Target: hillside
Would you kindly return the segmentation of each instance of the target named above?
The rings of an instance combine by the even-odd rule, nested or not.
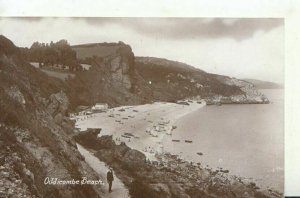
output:
[[[136,57],[135,61],[136,63],[136,68],[140,74],[146,81],[150,81],[154,91],[154,97],[163,100],[176,100],[188,97],[192,97],[199,96],[206,99],[208,103],[266,103],[269,101],[260,93],[259,93],[251,83],[247,83],[242,80],[214,74],[211,74],[183,63],[162,59],[150,57]]]
[[[46,177],[63,179],[80,179],[83,175],[92,178],[97,178],[96,174],[86,164],[77,150],[76,145],[72,137],[74,128],[73,123],[66,118],[68,114],[69,102],[67,95],[65,93],[67,88],[62,81],[49,77],[23,60],[19,49],[9,40],[3,36],[0,36],[0,147],[0,197],[39,197],[100,197],[101,192],[98,188],[88,185],[82,186],[70,185],[66,186],[56,185],[45,185],[44,181]]]
[[[252,84],[258,89],[282,89],[285,87],[281,84],[280,84],[272,82],[258,80],[252,79],[242,79]]]
[[[76,51],[76,55],[77,59],[79,59],[83,60],[87,58],[96,56],[99,57],[105,57],[110,55],[114,53],[122,43],[123,42],[118,42],[120,43],[98,43],[92,44],[74,45],[73,44],[72,49]]]
[[[92,65],[91,69],[83,74],[78,74],[71,84],[79,84],[77,89],[84,93],[75,92],[84,104],[92,104],[96,102],[106,102],[113,106],[119,105],[149,103],[155,101],[167,101],[174,102],[182,99],[196,97],[204,98],[213,103],[268,103],[263,95],[256,91],[254,87],[248,86],[242,89],[241,84],[237,79],[231,79],[228,82],[228,77],[211,74],[186,64],[165,59],[150,57],[135,57],[130,46],[120,42],[118,43],[101,43],[72,46],[72,49],[76,52],[82,63],[86,63]],[[86,98],[92,95],[91,99]]]

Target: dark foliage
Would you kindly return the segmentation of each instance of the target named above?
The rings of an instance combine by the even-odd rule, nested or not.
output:
[[[30,48],[23,48],[21,49],[23,57],[27,60],[31,62],[38,62],[40,67],[52,67],[60,65],[61,70],[62,69],[67,69],[67,65],[68,66],[70,71],[80,71],[83,69],[82,68],[78,61],[76,57],[76,52],[74,51],[66,40],[61,40],[55,43],[51,41],[51,44],[45,43],[34,42]]]

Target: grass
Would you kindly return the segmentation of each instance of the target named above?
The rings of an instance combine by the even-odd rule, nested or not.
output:
[[[45,69],[41,69],[41,71],[42,71],[48,75],[49,76],[61,79],[61,80],[65,80],[70,77],[72,78],[75,77],[75,74],[69,72],[65,72],[55,71]]]
[[[75,77],[75,74],[68,71],[66,71],[55,69],[49,69],[51,68],[47,69],[45,68],[41,69],[39,67],[39,63],[33,62],[29,64],[33,65],[32,66],[39,69],[43,72],[47,74],[48,76],[57,78],[63,80],[65,80],[70,77],[72,78]]]
[[[118,46],[106,46],[96,45],[98,46],[80,47],[72,47],[72,49],[76,51],[78,60],[79,59],[84,59],[88,57],[98,56],[99,57],[104,57],[113,54],[118,48]]]

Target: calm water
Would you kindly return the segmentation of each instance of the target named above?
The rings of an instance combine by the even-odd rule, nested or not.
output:
[[[165,150],[174,152],[182,155],[185,159],[200,162],[204,165],[208,165],[213,168],[221,167],[229,170],[231,174],[238,175],[242,177],[253,178],[257,183],[266,187],[271,187],[283,192],[284,178],[284,90],[261,90],[270,100],[272,104],[258,105],[235,105],[207,106],[193,113],[188,115],[177,121],[177,128],[174,132],[172,138],[167,138],[164,144]],[[182,142],[172,142],[171,139],[180,139]],[[185,143],[184,140],[192,140],[194,143]],[[203,152],[202,156],[197,155],[196,152]]]

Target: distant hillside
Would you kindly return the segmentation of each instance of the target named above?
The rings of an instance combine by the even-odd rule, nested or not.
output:
[[[169,60],[164,58],[150,57],[140,57],[136,56],[135,59],[136,62],[146,64],[153,64],[163,66],[167,68],[168,67],[170,67],[180,69],[186,71],[199,71],[204,72],[204,71],[187,64],[181,62]]]
[[[210,74],[183,63],[172,61],[166,59],[162,59],[147,57],[139,57],[135,59],[136,69],[141,76],[147,81],[151,81],[151,86],[153,90],[154,94],[154,98],[157,98],[159,100],[165,100],[169,101],[182,99],[188,97],[198,96],[207,97],[212,96],[216,94],[227,96],[240,94],[244,93],[236,86],[230,86],[222,83],[216,79]]]
[[[92,64],[91,70],[83,74],[79,74],[72,80],[72,84],[80,87],[81,92],[75,91],[78,99],[86,104],[94,103],[98,101],[107,102],[112,105],[133,104],[146,103],[156,101],[175,101],[186,98],[197,97],[205,98],[213,102],[234,103],[263,103],[267,102],[265,97],[261,93],[257,92],[252,84],[240,80],[218,75],[211,74],[187,64],[162,58],[148,57],[135,57],[131,47],[122,42],[116,43],[100,43],[77,45],[72,47],[81,63]],[[109,88],[109,91],[103,91],[105,87]],[[99,81],[100,77],[104,80]],[[102,87],[102,91],[98,88]]]
[[[165,100],[167,101],[199,96],[206,99],[208,101],[214,103],[268,103],[267,99],[260,93],[256,90],[252,84],[238,79],[219,75],[211,74],[186,64],[170,60],[151,57],[136,57],[135,60],[136,69],[141,76],[147,81],[151,81],[151,86],[153,90],[154,99]]]
[[[244,80],[251,83],[258,89],[282,89],[285,87],[281,84],[271,82],[258,80],[252,79],[242,79]]]

